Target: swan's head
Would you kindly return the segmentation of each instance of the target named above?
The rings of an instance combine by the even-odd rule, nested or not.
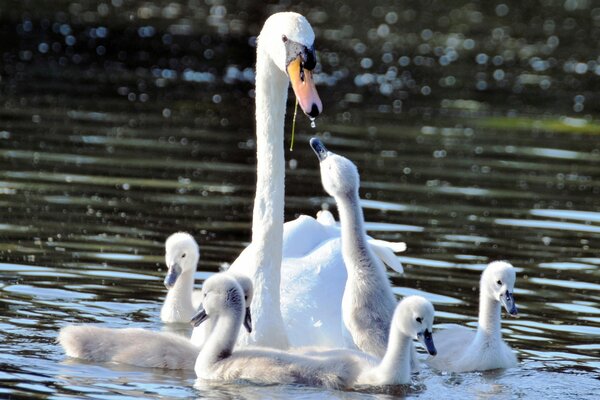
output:
[[[405,335],[416,339],[423,343],[430,355],[435,356],[437,353],[433,340],[432,333],[432,329],[434,317],[434,307],[428,300],[420,296],[408,296],[401,301],[396,308],[393,319],[393,326]]]
[[[358,191],[360,181],[358,171],[355,165],[348,159],[328,151],[320,140],[316,138],[311,138],[310,143],[311,147],[316,154],[320,162],[320,167],[322,184],[326,192],[330,195],[335,197],[340,196],[347,196]]]
[[[494,300],[499,301],[510,315],[515,316],[519,314],[515,303],[514,294],[514,287],[516,279],[516,273],[515,269],[510,263],[503,261],[494,261],[488,265],[482,274],[480,285],[481,285],[481,290],[487,292]]]
[[[235,318],[241,320],[246,306],[244,299],[245,295],[243,290],[235,276],[225,273],[219,273],[208,278],[204,283],[202,290],[202,303],[197,313],[192,317],[191,322],[194,326],[198,326],[203,322],[211,318],[215,320],[221,316],[226,314],[231,315]],[[247,318],[242,321],[247,330],[252,331],[247,324]]]
[[[244,301],[246,306],[245,313],[244,322],[244,326],[249,333],[252,331],[252,327],[251,310],[250,308],[253,297],[253,287],[252,280],[244,274],[233,272],[228,271],[227,273],[231,275],[238,283],[242,289],[244,296]]]
[[[169,289],[173,287],[181,274],[185,272],[195,272],[200,254],[198,245],[194,239],[190,234],[183,232],[178,232],[169,236],[165,243],[165,261],[168,268],[167,274],[164,280],[165,286]]]
[[[314,47],[315,36],[312,28],[304,16],[293,12],[283,12],[274,14],[267,19],[258,38],[259,49],[265,51],[279,69],[289,77],[295,94],[302,109],[308,116],[315,118],[321,113],[323,108],[313,80],[312,74],[316,64],[316,55]]]

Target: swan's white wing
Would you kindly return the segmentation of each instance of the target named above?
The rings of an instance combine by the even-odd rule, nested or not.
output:
[[[343,342],[341,331],[341,302],[347,275],[341,252],[341,240],[337,238],[328,240],[303,257],[293,258],[284,258],[282,265],[281,282],[281,309],[288,334],[290,345],[294,347],[314,345],[320,346],[339,347]]]
[[[393,252],[401,252],[406,250],[406,244],[403,242],[391,242],[369,238],[368,242],[375,255],[381,259],[384,263],[395,271],[400,274],[404,273],[403,266]]]
[[[392,242],[383,240],[375,239],[367,235],[368,240],[371,245],[388,249],[394,253],[402,252],[406,251],[407,247],[405,242]]]
[[[331,230],[329,226],[323,224],[314,218],[307,215],[300,215],[299,217],[284,224],[283,243],[283,257],[303,257],[325,242],[333,237],[339,237],[339,230]]]

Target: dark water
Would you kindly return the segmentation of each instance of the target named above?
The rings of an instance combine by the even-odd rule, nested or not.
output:
[[[399,295],[421,293],[435,304],[438,323],[455,322],[474,326],[477,313],[477,284],[480,271],[490,260],[507,259],[518,268],[516,295],[521,317],[504,321],[504,337],[519,354],[520,367],[507,371],[442,375],[425,369],[407,390],[375,397],[402,395],[425,398],[592,398],[599,388],[600,364],[600,126],[599,122],[600,10],[590,1],[509,2],[483,5],[475,2],[306,2],[299,6],[248,2],[190,1],[185,4],[115,0],[104,2],[0,1],[0,217],[0,396],[123,398],[129,397],[360,398],[373,395],[349,392],[329,392],[299,387],[257,387],[245,385],[194,386],[194,374],[69,361],[54,341],[59,328],[71,323],[95,322],[114,327],[134,326],[160,330],[159,311],[164,291],[163,241],[171,233],[182,229],[195,235],[202,248],[198,282],[235,258],[249,240],[254,181],[253,77],[254,39],[267,15],[287,8],[306,14],[316,31],[320,63],[317,80],[326,111],[312,131],[306,118],[298,118],[295,149],[286,155],[286,220],[334,205],[321,189],[316,159],[307,145],[310,136],[318,133],[332,150],[355,160],[361,173],[363,204],[370,234],[379,238],[405,241],[409,248],[400,258],[406,269],[405,276],[390,275]]]

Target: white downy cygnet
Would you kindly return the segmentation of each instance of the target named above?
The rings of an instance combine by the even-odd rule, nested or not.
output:
[[[243,321],[244,304],[242,291],[238,283],[225,274],[217,274],[206,280],[204,287],[202,308],[194,319],[197,324],[207,320],[216,319],[211,332],[197,359],[195,369],[198,378],[204,380],[232,381],[243,380],[265,384],[299,384],[337,389],[342,389],[365,385],[388,385],[410,383],[412,338],[416,338],[424,342],[430,354],[436,354],[431,335],[434,311],[431,303],[419,296],[409,296],[399,304],[394,314],[388,349],[381,362],[365,353],[346,349],[319,351],[314,350],[301,354],[266,348],[249,348],[233,351],[238,331]]]
[[[203,287],[203,297],[202,308],[195,318],[196,324],[213,319],[212,330],[197,359],[195,369],[198,378],[204,380],[231,381],[243,380],[265,384],[300,384],[332,388],[346,388],[351,386],[361,370],[359,361],[355,356],[343,355],[324,358],[289,353],[275,349],[263,347],[251,348],[247,347],[233,351],[243,319],[245,305],[242,290],[238,283],[226,274],[217,274],[206,280]]]
[[[242,274],[230,271],[226,271],[221,274],[226,274],[235,279],[242,289],[244,296],[244,300],[246,305],[245,316],[246,331],[251,333],[251,312],[250,307],[253,297],[253,288],[252,281],[246,276]],[[206,340],[212,329],[213,320],[209,320],[202,324],[193,324],[194,326],[190,340],[197,348],[202,348]],[[200,303],[202,299],[200,296]]]
[[[343,259],[348,273],[342,300],[342,313],[343,323],[350,337],[345,338],[350,346],[382,358],[387,349],[390,326],[397,303],[383,263],[371,250],[365,233],[363,212],[359,203],[359,176],[356,166],[348,159],[328,151],[319,139],[313,137],[309,142],[320,162],[321,179],[325,191],[335,199],[340,217]]]
[[[86,324],[84,325],[73,325],[62,328],[58,337],[58,341],[64,349],[66,354],[70,357],[97,362],[115,362],[143,367],[193,370],[201,347],[195,343],[180,335],[169,332],[159,332],[136,328],[112,329]],[[249,277],[228,273],[223,273],[234,279],[241,287],[244,299],[249,304],[252,299],[252,285]],[[244,317],[244,325],[248,331],[251,331],[251,320],[250,309],[246,307]],[[203,329],[210,329],[213,321],[209,321]],[[197,327],[199,336],[206,334]],[[191,322],[191,318],[187,322]]]
[[[190,234],[183,232],[177,232],[168,237],[165,243],[165,261],[168,269],[167,274],[164,280],[164,284],[168,291],[161,310],[161,321],[169,323],[188,323],[196,311],[200,301],[200,292],[193,290],[194,284],[194,275],[196,271],[200,255],[199,247],[194,239]]]
[[[377,386],[406,384],[410,383],[414,351],[413,338],[422,342],[430,355],[434,357],[437,353],[432,336],[432,328],[434,317],[434,307],[429,301],[420,296],[408,296],[401,301],[395,309],[391,325],[387,349],[379,365],[374,368],[365,369],[357,379],[356,385],[362,385]]]
[[[501,260],[489,264],[481,275],[480,286],[480,297],[478,327],[476,330],[457,325],[434,333],[435,342],[439,352],[437,357],[426,360],[427,364],[436,369],[443,371],[456,372],[479,371],[513,367],[517,365],[517,358],[508,345],[502,340],[501,329],[501,304],[510,315],[515,317],[518,313],[513,294],[516,276],[514,266]]]

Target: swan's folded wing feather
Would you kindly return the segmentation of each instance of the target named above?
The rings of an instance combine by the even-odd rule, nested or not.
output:
[[[402,274],[404,271],[402,265],[394,253],[395,252],[401,252],[406,250],[406,244],[403,242],[397,242],[397,243],[374,239],[370,238],[368,242],[375,255],[381,259],[384,263],[398,273]]]

